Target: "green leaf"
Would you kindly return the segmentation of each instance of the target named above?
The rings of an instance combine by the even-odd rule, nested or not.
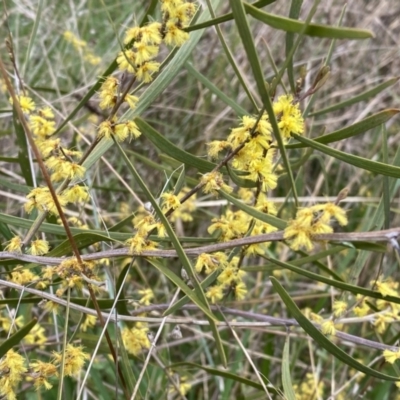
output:
[[[318,143],[326,144],[339,141],[367,132],[367,131],[383,124],[399,113],[400,109],[388,109],[379,112],[364,119],[352,125],[333,132],[329,134],[323,135],[313,139],[312,140]],[[287,149],[300,148],[309,147],[304,144],[293,143],[286,146]]]
[[[202,83],[206,87],[222,101],[235,111],[238,116],[248,115],[248,112],[239,105],[218,88],[202,74],[194,68],[189,62],[185,63],[185,67],[192,76],[196,78],[196,80]]]
[[[189,259],[166,216],[165,216],[158,203],[132,164],[124,151],[118,142],[115,140],[115,144],[122,158],[129,170],[132,176],[147,198],[150,202],[160,220],[164,226],[171,242],[176,251],[180,261],[183,267],[187,273],[194,287],[196,296],[191,299],[203,310],[207,310],[206,315],[208,318],[222,364],[226,367],[227,364],[224,350],[218,329],[215,322],[217,319],[212,313],[207,299],[199,282]],[[172,275],[165,275],[170,279],[179,287],[188,295],[192,293],[187,292],[191,291],[183,281],[174,274]],[[171,272],[169,268],[167,272]]]
[[[274,277],[270,277],[273,286],[285,304],[288,310],[304,330],[310,336],[322,347],[339,360],[353,368],[366,374],[381,379],[391,381],[399,381],[400,378],[381,373],[362,364],[350,356],[344,351],[333,343],[324,335],[302,314],[300,310],[279,282]]]
[[[28,335],[32,328],[36,325],[37,321],[37,319],[35,318],[25,325],[14,334],[12,335],[7,339],[0,345],[0,358],[4,356],[12,347],[20,345],[20,343],[26,335]]]
[[[186,304],[190,301],[190,298],[186,295],[179,300],[171,306],[165,311],[163,315],[166,316],[170,315],[174,313],[180,309]],[[201,283],[201,288],[205,289],[211,284],[215,281],[219,273],[218,271],[214,271],[214,272],[207,276]]]
[[[221,24],[221,23],[233,20],[233,15],[232,13],[228,13],[219,17],[188,27],[184,29],[187,32],[189,32],[197,30],[206,28],[212,26]],[[252,6],[259,8],[263,7],[270,4],[274,3],[276,0],[262,0],[252,3]]]
[[[304,276],[314,281],[318,281],[345,291],[349,291],[355,295],[359,294],[373,298],[380,299],[397,304],[400,304],[400,297],[390,296],[384,296],[380,293],[362,287],[349,284],[342,281],[333,280],[318,274],[308,271],[304,268],[300,268],[292,264],[286,263],[270,257],[262,256],[262,257],[271,262],[283,268],[294,272],[302,276]]]
[[[361,29],[336,27],[316,24],[309,24],[309,26],[305,29],[304,34],[310,36],[331,38],[334,39],[362,39],[373,38],[374,36],[373,32]],[[304,26],[304,23],[297,20],[292,19],[279,16],[262,11],[249,4],[244,3],[245,10],[253,17],[262,22],[276,29],[285,30],[283,31],[297,33],[301,32]]]
[[[290,373],[290,366],[291,364],[289,356],[290,338],[289,334],[286,337],[283,353],[282,362],[282,383],[284,391],[285,397],[286,395],[287,400],[296,400],[296,396],[294,391]]]
[[[183,150],[176,146],[158,132],[151,126],[145,121],[139,117],[135,117],[135,121],[143,135],[151,141],[159,150],[175,159],[176,160],[183,163],[188,167],[193,167],[197,169],[203,173],[210,172],[217,165],[213,163],[195,156]]]
[[[309,139],[300,136],[296,134],[293,134],[293,137],[306,146],[311,147],[337,159],[360,168],[379,174],[396,178],[400,178],[400,168],[391,165],[369,160],[361,157],[352,155],[338,150],[333,149],[329,147]]]
[[[339,109],[344,108],[362,101],[364,101],[369,98],[375,96],[387,88],[395,84],[399,80],[399,76],[388,80],[378,85],[373,88],[361,93],[361,94],[355,96],[341,102],[309,114],[310,117],[322,115]]]
[[[145,259],[158,270],[165,275],[165,276],[185,293],[189,298],[191,300],[210,318],[214,319],[215,321],[215,317],[210,311],[204,304],[193,290],[189,288],[183,280],[179,277],[169,268],[164,266],[159,262],[151,258]]]
[[[259,211],[253,207],[249,206],[245,204],[240,200],[221,190],[219,192],[220,196],[224,198],[228,201],[233,204],[246,213],[257,219],[267,223],[279,229],[285,229],[287,224],[285,221],[272,215],[267,214]]]
[[[20,165],[21,171],[27,185],[33,187],[33,181],[30,160],[30,156],[29,156],[27,139],[25,135],[25,132],[19,120],[15,109],[13,109],[13,122],[16,135],[16,143],[19,148],[18,155],[18,161]]]
[[[298,20],[300,13],[303,0],[292,0],[290,9],[289,14],[290,19]],[[295,83],[293,67],[293,59],[292,59],[288,66],[287,70],[289,81],[292,93],[295,93]],[[287,58],[294,44],[294,33],[290,32],[287,32],[286,37],[286,45],[285,50],[286,56]]]
[[[201,369],[211,375],[233,380],[238,383],[255,388],[263,392],[263,387],[258,383],[227,371],[218,370],[218,369],[194,363],[188,362],[180,362],[168,366],[165,368],[172,369],[177,369],[183,367],[182,370],[186,370],[190,368],[197,370]],[[267,386],[268,390],[269,391],[276,394],[277,392],[275,388]]]

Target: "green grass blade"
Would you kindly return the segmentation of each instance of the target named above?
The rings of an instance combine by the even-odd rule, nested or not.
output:
[[[280,229],[284,229],[286,227],[287,223],[283,220],[272,215],[267,214],[259,211],[253,207],[249,206],[245,204],[240,200],[221,190],[219,192],[220,196],[224,198],[229,202],[233,204],[246,213],[257,219],[267,223]]]
[[[139,117],[135,117],[135,122],[144,136],[152,142],[159,150],[178,161],[182,163],[187,167],[193,167],[203,173],[209,172],[217,165],[213,163],[195,156],[183,150],[176,146],[158,132],[151,126],[145,121]]]
[[[125,163],[133,177],[153,207],[158,217],[163,224],[181,262],[183,267],[187,273],[193,284],[197,298],[195,302],[201,309],[207,309],[206,315],[208,318],[213,335],[215,340],[222,365],[227,366],[226,358],[219,332],[215,322],[217,319],[212,313],[209,304],[192,266],[183,248],[172,227],[159,206],[157,202],[144,182],[141,178],[118,142],[115,142],[117,148]],[[186,284],[175,279],[176,283],[180,283],[179,287],[188,295],[188,288]]]
[[[206,87],[222,101],[234,110],[237,114],[239,116],[247,115],[249,113],[219,89],[210,81],[202,74],[193,67],[191,63],[185,63],[185,67],[192,76],[196,78],[196,80],[202,83]]]
[[[370,116],[352,125],[333,132],[329,134],[323,135],[313,139],[313,141],[320,143],[326,144],[343,140],[366,132],[369,130],[374,128],[383,124],[399,113],[400,109],[386,109]],[[286,146],[288,149],[309,147],[307,145],[303,144],[294,143]]]
[[[186,370],[190,368],[197,369],[195,370],[201,369],[211,375],[216,376],[222,377],[226,379],[234,380],[235,382],[249,386],[259,390],[263,392],[263,387],[258,383],[254,381],[245,378],[241,376],[227,371],[223,371],[218,369],[194,363],[188,362],[180,362],[167,366],[168,369],[180,369],[182,366],[182,370]],[[268,386],[268,390],[273,393],[276,393],[276,389]]]
[[[352,285],[341,281],[337,281],[312,272],[306,270],[285,262],[280,261],[266,256],[261,256],[271,262],[283,268],[294,272],[298,274],[306,277],[314,281],[318,281],[345,291],[349,291],[355,295],[359,294],[373,298],[378,299],[383,299],[386,301],[391,302],[396,304],[400,304],[400,297],[390,296],[383,296],[381,293],[370,290],[363,287]]]
[[[316,24],[310,24],[303,33],[309,36],[324,37],[334,39],[364,39],[373,38],[374,35],[372,31],[362,29],[335,27]],[[301,32],[304,26],[304,23],[292,19],[279,16],[262,11],[250,4],[244,3],[244,6],[248,14],[262,22],[276,29],[282,30],[289,32],[297,33]]]
[[[303,0],[292,0],[290,9],[289,14],[290,19],[298,20]],[[292,93],[295,93],[295,80],[294,75],[293,60],[287,65],[287,72]],[[285,48],[286,58],[288,58],[290,51],[294,44],[294,32],[286,32],[286,39]]]
[[[293,387],[290,371],[290,364],[291,366],[289,355],[290,341],[290,337],[291,336],[287,335],[285,342],[282,359],[282,382],[284,393],[287,399],[288,400],[296,400],[296,396]]]
[[[398,381],[400,378],[382,373],[366,366],[350,356],[344,351],[333,343],[314,326],[303,314],[279,282],[274,277],[270,277],[273,286],[285,304],[288,310],[307,334],[311,337],[322,347],[339,360],[353,368],[366,374],[381,379],[391,381]]]
[[[9,337],[8,339],[4,340],[2,344],[0,346],[0,358],[4,356],[12,347],[20,345],[21,342],[26,335],[28,335],[32,328],[36,325],[37,321],[37,319],[35,318],[25,325],[14,334]]]
[[[341,102],[309,114],[308,115],[309,117],[318,116],[334,111],[344,108],[362,101],[364,101],[371,97],[375,96],[380,93],[387,88],[395,84],[399,80],[399,76],[388,80],[378,85],[373,88],[363,92],[360,94],[350,98]]]
[[[215,319],[215,316],[210,311],[204,304],[193,290],[189,288],[183,280],[179,277],[169,268],[164,266],[159,262],[153,259],[149,258],[146,260],[152,265],[159,271],[165,275],[165,276],[185,293],[189,298],[191,300],[211,319]]]
[[[185,31],[189,32],[197,30],[202,29],[223,23],[234,19],[232,13],[228,13],[219,17],[209,20],[208,21],[196,24],[187,28],[185,28]],[[260,8],[273,3],[277,0],[261,0],[253,3],[251,5],[257,8]]]
[[[337,150],[331,148],[322,144],[298,135],[294,134],[293,137],[302,143],[306,145],[344,162],[355,166],[375,173],[396,178],[400,178],[400,168],[387,164],[379,162],[369,160],[365,158],[357,156],[351,155],[347,153]]]
[[[18,116],[14,108],[13,113],[13,122],[16,135],[16,142],[19,148],[18,155],[18,161],[20,165],[22,175],[24,178],[27,185],[32,187],[34,186],[30,160],[30,155],[29,153],[27,139],[25,135],[25,132],[19,120],[18,121]]]

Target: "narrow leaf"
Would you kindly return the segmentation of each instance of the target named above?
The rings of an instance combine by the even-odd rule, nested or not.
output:
[[[399,76],[388,80],[378,85],[373,88],[363,92],[362,93],[351,98],[345,100],[341,102],[325,108],[309,114],[309,117],[322,115],[339,109],[344,108],[362,101],[364,101],[369,98],[375,96],[387,88],[395,84],[399,80]]]
[[[296,134],[293,134],[293,137],[305,145],[311,147],[337,159],[360,168],[379,174],[396,178],[400,178],[400,168],[391,165],[369,160],[365,158],[357,156],[352,155],[341,151],[333,149],[329,147],[309,139],[300,136]]]
[[[328,134],[323,135],[313,139],[313,141],[320,143],[326,144],[343,140],[366,132],[369,130],[374,128],[383,124],[399,113],[400,109],[386,109],[368,117],[354,124]],[[287,149],[300,148],[309,147],[304,144],[294,143],[286,146]]]
[[[310,36],[323,37],[335,39],[362,39],[373,38],[374,36],[373,32],[361,29],[336,27],[316,24],[309,24],[303,34]],[[253,17],[276,29],[285,30],[283,31],[298,33],[302,31],[304,23],[296,20],[279,16],[262,11],[249,4],[243,3],[247,13],[248,13]]]
[[[290,336],[287,335],[285,342],[283,353],[282,362],[282,383],[284,391],[285,397],[286,395],[287,400],[296,400],[296,396],[294,391],[292,382],[290,374],[290,365],[291,365],[289,357],[290,340]]]
[[[4,356],[12,347],[20,345],[20,343],[26,335],[28,335],[32,328],[36,325],[37,321],[37,319],[35,318],[25,325],[14,334],[12,335],[7,339],[0,345],[0,358]]]
[[[227,371],[223,371],[218,369],[194,363],[188,362],[180,362],[167,366],[166,368],[175,370],[182,367],[182,370],[186,370],[190,368],[197,370],[201,369],[211,375],[233,380],[238,383],[255,388],[263,392],[263,387],[258,383]],[[271,387],[267,387],[269,391],[273,393],[277,393],[275,388]]]
[[[279,282],[274,277],[270,277],[273,286],[285,304],[289,311],[299,324],[306,332],[310,336],[322,347],[339,360],[353,368],[366,374],[381,379],[391,381],[399,381],[400,378],[384,374],[366,366],[350,356],[344,351],[333,343],[324,335],[302,314],[300,310]]]

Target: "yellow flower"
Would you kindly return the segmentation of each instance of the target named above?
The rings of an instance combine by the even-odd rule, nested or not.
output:
[[[79,375],[84,365],[86,360],[90,359],[90,354],[83,352],[83,346],[75,346],[71,344],[68,344],[65,350],[64,359],[65,362],[64,367],[64,372],[66,376],[74,376]],[[53,352],[55,363],[59,364],[62,360],[62,354]]]
[[[223,289],[224,289],[222,285],[215,285],[211,287],[207,290],[206,296],[212,301],[210,302],[214,304],[218,301],[222,299],[224,295],[223,293]]]
[[[122,141],[126,139],[127,137],[137,139],[141,134],[135,122],[131,121],[126,121],[126,122],[119,124],[115,125],[115,137],[116,137],[118,141]]]
[[[8,399],[17,399],[14,391],[19,382],[22,380],[24,374],[28,369],[24,366],[25,360],[22,356],[15,352],[11,349],[1,358],[0,363],[0,395],[5,397]]]
[[[18,236],[14,236],[10,241],[8,245],[5,247],[5,251],[13,252],[17,253],[21,253],[22,245],[22,239]]]
[[[245,282],[240,282],[234,286],[234,293],[237,300],[241,300],[244,299],[247,293],[247,289],[245,284],[243,283]]]
[[[38,240],[33,241],[31,242],[31,246],[28,252],[33,255],[41,255],[46,254],[49,250],[49,244],[47,241],[38,239]]]
[[[31,97],[21,95],[20,96],[16,96],[17,99],[21,108],[24,113],[29,114],[34,111],[36,107],[34,102]],[[13,104],[13,100],[14,99],[10,98],[10,104]]]
[[[293,96],[289,95],[281,95],[278,99],[273,105],[273,110],[277,117],[278,121],[278,125],[284,138],[286,139],[290,138],[291,133],[300,134],[304,132],[304,122],[298,103],[294,103]]]
[[[172,193],[168,192],[166,192],[161,195],[162,203],[162,211],[165,213],[170,209],[174,210],[178,208],[181,204],[178,197]]]
[[[140,354],[143,350],[150,348],[151,344],[147,334],[149,329],[146,327],[131,328],[133,329],[124,328],[122,331],[122,336],[123,342],[128,352],[136,356],[136,355]]]
[[[389,350],[385,350],[383,351],[383,355],[385,359],[385,361],[391,364],[394,364],[395,361],[400,358],[400,349],[398,349],[394,351]]]
[[[334,323],[332,320],[326,320],[328,321],[324,321],[321,325],[321,332],[326,335],[334,335],[336,331]]]
[[[152,73],[158,72],[160,65],[160,63],[153,61],[147,61],[139,66],[136,71],[136,76],[138,80],[139,81],[143,81],[144,83],[148,83],[152,81]]]
[[[342,301],[335,301],[333,305],[334,316],[338,317],[344,313],[346,312],[348,306],[346,302]]]
[[[140,298],[139,303],[144,305],[146,306],[150,305],[151,301],[154,297],[154,295],[153,291],[149,288],[148,289],[140,290],[138,292],[141,296],[142,294],[141,300]]]
[[[164,40],[167,45],[180,47],[181,46],[189,39],[189,34],[181,29],[172,21],[168,21],[165,28],[165,35]]]

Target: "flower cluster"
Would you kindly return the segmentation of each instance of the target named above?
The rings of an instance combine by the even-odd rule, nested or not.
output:
[[[232,166],[237,169],[247,173],[246,178],[258,183],[264,192],[268,190],[273,189],[277,186],[277,176],[274,172],[274,151],[271,147],[273,142],[272,133],[272,128],[266,112],[258,120],[254,117],[250,116],[243,116],[240,123],[239,127],[232,129],[230,134],[226,140],[215,140],[208,144],[208,154],[210,158],[216,159],[221,151],[228,150],[237,151],[232,160]],[[304,130],[304,123],[298,103],[295,103],[292,96],[283,95],[272,105],[277,118],[282,137],[286,140],[289,138],[291,133],[302,133]]]
[[[213,255],[201,254],[198,258],[195,267],[196,271],[200,273],[203,269],[208,274],[216,270],[220,271],[217,280],[217,284],[211,287],[207,290],[206,295],[213,304],[221,300],[228,291],[232,289],[236,299],[240,300],[244,298],[247,292],[247,289],[243,279],[245,272],[241,270],[238,265],[239,259],[238,257],[234,257],[229,261],[224,253],[217,253]]]
[[[143,350],[150,349],[151,343],[148,336],[149,330],[146,324],[141,323],[137,323],[135,327],[131,328],[125,327],[122,331],[122,336],[123,342],[128,352],[136,356],[140,354]]]
[[[343,226],[347,224],[347,219],[345,211],[336,204],[328,202],[326,203],[304,208],[297,211],[296,218],[290,221],[284,232],[284,238],[290,240],[290,245],[293,250],[298,250],[303,247],[310,251],[314,247],[312,240],[313,235],[327,233],[332,233],[333,229],[330,224],[333,218],[337,220],[339,224]]]
[[[153,74],[159,71],[160,63],[155,60],[159,52],[161,43],[173,46],[181,46],[190,36],[182,29],[188,25],[196,10],[196,6],[183,0],[164,0],[161,5],[162,15],[162,22],[152,22],[142,27],[136,26],[127,29],[124,40],[125,48],[117,55],[118,70],[126,72],[134,77],[138,81],[149,84],[153,79]],[[126,103],[131,109],[135,109],[138,98],[132,94],[123,92],[122,82],[115,76],[109,76],[104,80],[99,93],[100,102],[99,106],[103,109],[113,109],[118,103]],[[122,123],[117,123],[113,114],[109,119],[99,124],[98,137],[110,139],[114,136],[119,142],[129,138],[138,138],[141,134],[135,122],[129,121]]]
[[[59,371],[63,357],[62,353],[53,352],[53,359],[49,362],[44,362],[40,360],[33,361],[28,364],[24,357],[11,349],[4,355],[0,361],[0,395],[8,400],[17,400],[17,395],[16,391],[19,383],[25,378],[27,382],[33,382],[34,387],[38,390],[43,387],[47,390],[53,387],[49,381],[49,379],[58,377]],[[65,350],[64,359],[64,372],[66,376],[75,376],[79,375],[87,359],[89,359],[89,354],[85,353],[82,347],[68,344]]]

